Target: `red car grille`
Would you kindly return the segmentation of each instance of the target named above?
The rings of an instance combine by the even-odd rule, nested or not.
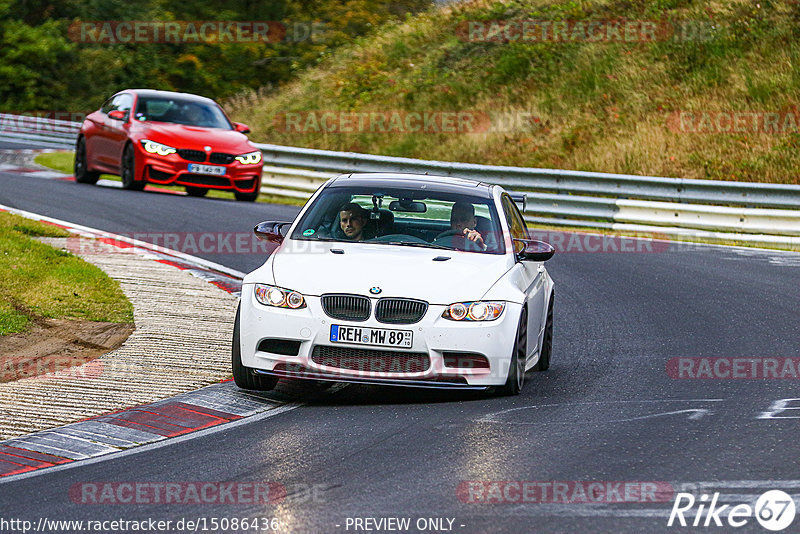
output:
[[[183,149],[176,150],[180,156],[184,159],[189,161],[202,162],[206,162],[206,153],[199,150]]]
[[[311,360],[317,364],[335,368],[368,372],[415,373],[426,371],[430,366],[430,359],[426,353],[410,353],[384,350],[347,348],[343,347],[315,346],[312,352]]]
[[[216,164],[229,164],[233,162],[235,157],[233,154],[221,153],[215,153],[210,154],[209,162]]]

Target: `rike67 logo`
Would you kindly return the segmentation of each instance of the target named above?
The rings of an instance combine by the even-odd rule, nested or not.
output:
[[[698,500],[690,493],[677,493],[667,525],[672,527],[677,520],[677,526],[708,527],[712,526],[723,527],[726,522],[729,527],[737,528],[746,525],[754,517],[763,528],[772,531],[781,531],[788,527],[793,521],[795,517],[795,503],[790,495],[780,490],[770,490],[759,496],[754,507],[747,503],[737,504],[732,507],[728,504],[718,505],[720,495],[717,491],[710,500],[708,495],[702,494]]]

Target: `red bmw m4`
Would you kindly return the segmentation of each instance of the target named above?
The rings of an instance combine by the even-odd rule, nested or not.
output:
[[[185,186],[188,195],[203,196],[211,189],[232,191],[238,201],[255,201],[260,189],[263,163],[261,153],[245,135],[250,129],[244,124],[231,122],[218,104],[211,99],[184,93],[140,89],[121,91],[105,102],[99,110],[87,115],[77,138],[74,171],[76,183],[96,184],[101,172],[120,176],[123,189],[142,190],[146,183]]]

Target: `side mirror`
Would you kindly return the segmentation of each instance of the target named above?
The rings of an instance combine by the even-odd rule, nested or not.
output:
[[[284,240],[286,232],[292,223],[290,222],[265,221],[260,223],[254,227],[254,234],[258,239],[280,244]]]
[[[513,239],[514,245],[520,245],[521,249],[516,254],[518,261],[530,261],[543,262],[549,260],[555,254],[555,249],[548,243],[540,241],[525,239]]]
[[[251,131],[248,125],[241,123],[235,122],[234,125],[234,129],[239,132],[245,134],[247,134]]]
[[[127,111],[117,110],[113,110],[108,113],[109,118],[116,120],[124,121],[127,119],[128,113]]]

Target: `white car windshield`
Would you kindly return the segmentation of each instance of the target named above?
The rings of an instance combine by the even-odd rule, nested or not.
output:
[[[321,193],[305,213],[292,234],[291,239],[373,243],[496,254],[502,254],[506,251],[493,199],[433,191],[409,191],[386,189],[374,190],[367,187],[329,187]]]

